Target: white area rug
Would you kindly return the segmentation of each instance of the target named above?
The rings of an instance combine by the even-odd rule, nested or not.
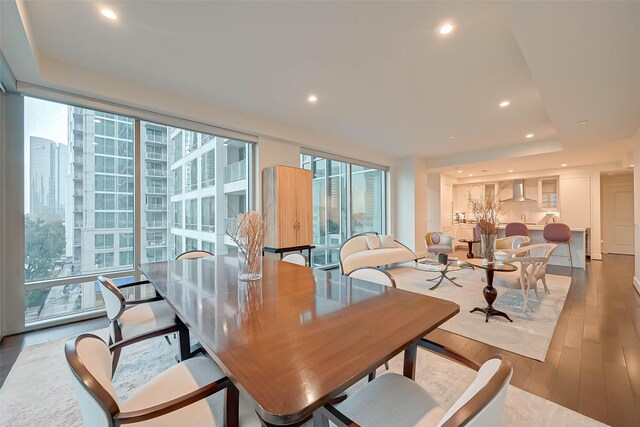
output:
[[[70,375],[63,352],[65,340],[57,340],[51,342],[28,347],[22,352],[0,391],[0,425],[16,427],[47,426],[82,426],[82,419],[73,392]],[[599,426],[603,424],[551,402],[514,387],[510,386],[500,426]],[[114,381],[118,395],[122,400],[131,395],[134,390],[174,363],[175,346],[169,346],[164,339],[159,338],[137,344],[124,350]],[[416,380],[432,394],[441,406],[448,408],[462,393],[475,376],[475,371],[421,349],[418,353]],[[391,371],[400,373],[402,369],[402,354],[391,360]],[[241,425],[259,426],[257,417],[248,416],[250,422]],[[348,390],[349,395],[365,384],[364,379]],[[223,393],[218,393],[219,407],[222,408]],[[243,414],[250,412],[250,408],[241,406]],[[382,366],[377,373],[382,375],[385,371]],[[104,336],[104,332],[97,333]]]
[[[440,273],[415,270],[412,266],[403,266],[388,270],[396,280],[398,288],[404,289],[457,303],[460,307],[460,313],[439,327],[440,328],[493,346],[544,362],[548,349],[571,283],[571,277],[547,275],[547,284],[551,293],[546,295],[540,283],[539,295],[540,302],[536,301],[533,290],[528,298],[533,311],[522,312],[523,297],[520,289],[512,289],[496,286],[499,295],[493,305],[496,309],[506,312],[513,321],[513,324],[503,317],[493,316],[486,324],[484,313],[469,313],[476,306],[485,307],[486,303],[481,291],[487,284],[481,281],[486,271],[466,269],[448,273],[449,277],[456,277],[456,282],[464,287],[460,288],[445,280],[434,291],[428,289],[436,283],[426,281]]]

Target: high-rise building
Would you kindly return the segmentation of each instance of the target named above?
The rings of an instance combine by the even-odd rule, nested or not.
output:
[[[149,122],[141,122],[140,137],[140,160],[134,164],[134,134],[133,119],[76,107],[69,107],[69,149],[72,154],[71,161],[67,221],[67,254],[72,260],[72,271],[76,274],[90,274],[110,270],[132,268],[134,263],[134,170],[139,167],[141,175],[141,263],[171,259],[183,251],[201,249],[220,254],[227,253],[234,246],[226,234],[227,229],[235,225],[235,214],[246,211],[248,182],[247,143]]]
[[[59,144],[49,139],[31,136],[30,141],[30,203],[29,210],[32,215],[41,216],[51,216],[63,219],[65,215],[66,193],[68,174],[68,146]]]

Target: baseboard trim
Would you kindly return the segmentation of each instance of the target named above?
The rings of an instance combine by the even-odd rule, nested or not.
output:
[[[640,295],[640,282],[637,276],[634,276],[633,280],[633,284],[637,293]]]

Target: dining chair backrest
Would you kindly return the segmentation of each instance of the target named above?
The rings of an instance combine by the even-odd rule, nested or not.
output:
[[[497,355],[483,364],[477,374],[475,379],[462,395],[449,409],[440,421],[439,426],[448,427],[465,425],[470,426],[482,426],[495,425],[500,418],[503,410],[509,383],[513,372],[511,363]]]
[[[519,222],[511,222],[506,225],[505,230],[505,237],[516,236],[529,236],[529,231],[527,225],[523,223]]]
[[[183,252],[176,257],[176,260],[189,259],[197,259],[212,256],[214,255],[210,252],[202,250],[193,250],[191,251]]]
[[[82,334],[67,341],[65,348],[65,354],[67,362],[72,374],[72,380],[75,393],[80,406],[81,413],[86,426],[113,426],[113,417],[120,412],[118,398],[111,381],[112,375],[112,365],[111,354],[107,345],[101,338],[92,334]]]
[[[287,255],[282,258],[282,261],[299,265],[303,266],[307,266],[307,257],[302,254],[298,253],[292,253]]]
[[[111,322],[119,318],[125,309],[125,299],[123,295],[111,279],[99,275],[98,280],[105,305],[107,316]]]
[[[378,268],[372,267],[362,267],[352,271],[347,275],[350,277],[360,279],[379,284],[396,288],[396,283],[394,278],[387,272]]]
[[[567,243],[571,241],[571,231],[570,227],[566,224],[562,223],[549,223],[544,227],[543,234],[544,239],[548,242],[559,243]]]

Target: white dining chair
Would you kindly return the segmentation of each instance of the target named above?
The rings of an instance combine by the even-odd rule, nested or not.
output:
[[[552,243],[540,243],[538,244],[524,246],[508,251],[504,251],[511,255],[516,255],[519,253],[526,253],[530,256],[516,256],[508,259],[508,262],[518,264],[518,271],[504,273],[496,276],[493,282],[494,286],[508,287],[515,289],[521,289],[523,297],[523,313],[527,308],[533,311],[529,303],[529,295],[531,290],[533,290],[538,300],[537,285],[540,280],[546,293],[550,293],[546,281],[546,272],[548,263],[557,245]]]
[[[82,334],[66,342],[65,349],[65,356],[72,375],[73,386],[85,425],[91,427],[130,425],[139,427],[144,426],[212,426],[235,423],[239,417],[247,418],[252,416],[249,411],[239,412],[239,392],[214,362],[207,357],[196,357],[177,364],[166,370],[138,389],[126,400],[121,402],[111,381],[113,373],[111,362],[110,349],[102,339],[93,334]],[[213,395],[222,391],[226,393],[224,409],[219,401],[214,401]],[[127,344],[122,342],[118,346]]]
[[[176,257],[176,260],[189,259],[197,259],[212,256],[214,255],[210,252],[203,250],[193,250],[191,251],[187,251],[180,254]]]
[[[107,316],[110,321],[109,334],[109,345],[116,344],[122,341],[129,341],[136,342],[155,337],[167,335],[179,331],[182,326],[178,323],[174,312],[168,304],[158,296],[152,298],[140,300],[126,300],[120,289],[137,285],[129,284],[118,287],[107,277],[99,276],[98,280],[105,305]],[[115,371],[120,355],[121,347],[117,347],[112,354],[112,371]]]
[[[497,356],[483,364],[474,380],[452,406],[447,409],[440,407],[437,402],[440,396],[433,396],[413,380],[395,373],[386,373],[369,383],[337,406],[326,405],[314,413],[314,426],[328,426],[330,420],[338,426],[361,427],[409,426],[434,427],[475,426],[480,427],[498,425],[503,410],[509,383],[513,371],[510,361]]]
[[[361,267],[350,272],[347,276],[356,278],[391,287],[396,288],[396,282],[392,275],[386,271],[380,269],[375,267]]]
[[[299,265],[303,266],[307,266],[308,265],[308,261],[306,256],[300,253],[290,253],[292,254],[288,254],[282,258],[282,261]]]

